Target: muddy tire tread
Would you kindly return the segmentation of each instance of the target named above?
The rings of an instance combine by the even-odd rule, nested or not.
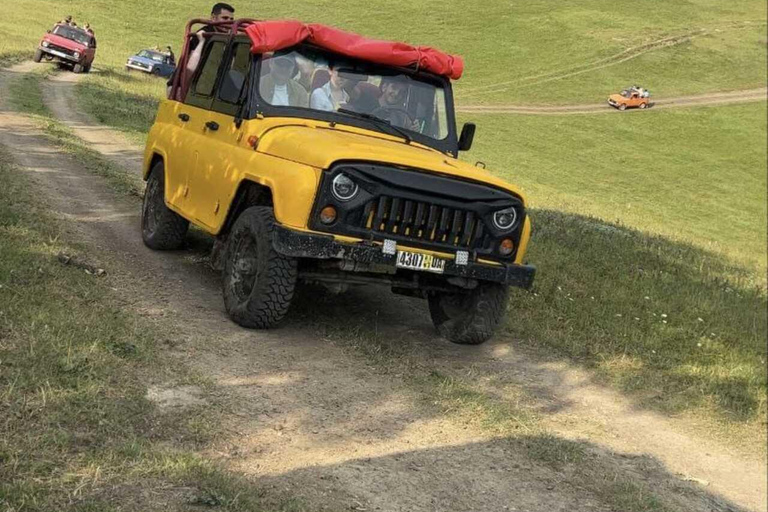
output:
[[[172,211],[164,203],[164,167],[163,163],[157,163],[153,168],[149,177],[142,206],[142,237],[146,246],[155,250],[175,250],[183,246],[189,226],[189,221]],[[153,234],[148,233],[145,226],[146,202],[150,200],[155,201],[155,207],[159,212],[156,223],[156,228]],[[152,180],[159,180],[159,185],[157,189],[151,189]],[[156,197],[151,198],[147,197],[153,190]]]
[[[243,230],[248,229],[257,241],[257,263],[260,267],[258,280],[248,299],[244,303],[239,303],[227,278],[234,256],[233,251],[227,250],[224,268],[223,290],[226,308],[231,318],[242,327],[265,329],[274,327],[282,321],[288,311],[295,292],[298,270],[297,260],[286,257],[276,252],[272,244],[275,220],[270,206],[255,206],[247,209],[240,215],[234,225],[228,243],[236,243],[237,238],[242,236]]]

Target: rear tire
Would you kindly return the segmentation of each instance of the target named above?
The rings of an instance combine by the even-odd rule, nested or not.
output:
[[[34,52],[33,61],[37,63],[41,62],[42,58],[43,58],[43,54],[42,50],[38,49]]]
[[[429,311],[434,325],[440,334],[449,341],[456,344],[477,345],[481,344],[488,340],[494,333],[505,313],[508,297],[508,287],[497,283],[482,283],[474,290],[456,293],[436,292],[428,294]]]
[[[288,312],[295,290],[298,273],[298,265],[296,259],[283,256],[275,251],[272,242],[275,221],[271,207],[263,206],[255,206],[247,209],[238,217],[230,233],[225,258],[223,276],[223,294],[226,309],[232,320],[243,327],[264,329],[276,326]]]
[[[648,107],[647,103],[641,103],[639,106],[640,109],[644,109]]]
[[[189,225],[188,221],[168,208],[165,203],[164,194],[164,164],[160,162],[154,166],[148,179],[143,201],[142,212],[142,237],[146,246],[155,250],[171,250],[180,248],[184,242]]]

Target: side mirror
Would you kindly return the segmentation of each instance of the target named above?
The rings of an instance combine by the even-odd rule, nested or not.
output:
[[[235,104],[239,103],[241,96],[241,92],[243,88],[245,80],[245,76],[240,72],[236,70],[230,70],[226,75],[222,83],[219,95],[220,99],[228,103]]]
[[[459,151],[469,151],[472,146],[476,130],[476,125],[473,123],[467,123],[463,126],[458,145]]]
[[[50,34],[51,32],[50,28],[49,30],[46,31],[46,33]]]

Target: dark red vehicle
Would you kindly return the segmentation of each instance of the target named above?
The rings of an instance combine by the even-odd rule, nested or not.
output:
[[[58,24],[44,36],[34,56],[34,61],[39,62],[44,58],[48,60],[56,59],[63,63],[71,65],[75,73],[89,72],[96,55],[96,39],[92,34],[80,28],[64,24]]]

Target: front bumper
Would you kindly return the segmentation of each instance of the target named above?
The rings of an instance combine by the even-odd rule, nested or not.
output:
[[[134,64],[130,64],[128,63],[127,62],[126,67],[139,71],[147,73],[151,73],[153,69],[148,69],[144,67],[138,66]]]
[[[42,52],[65,60],[74,63],[80,62],[80,58],[75,58],[74,56],[68,55],[64,53],[41,46],[39,47]]]
[[[395,269],[396,256],[383,253],[381,244],[365,243],[338,243],[333,236],[310,233],[298,232],[275,224],[273,236],[273,247],[279,253],[285,256],[326,260],[337,259],[358,263],[389,267]],[[458,265],[453,261],[447,261],[443,275],[447,277],[458,277],[498,283],[528,289],[532,287],[536,271],[535,266],[511,264],[490,265],[470,262],[466,265]]]

